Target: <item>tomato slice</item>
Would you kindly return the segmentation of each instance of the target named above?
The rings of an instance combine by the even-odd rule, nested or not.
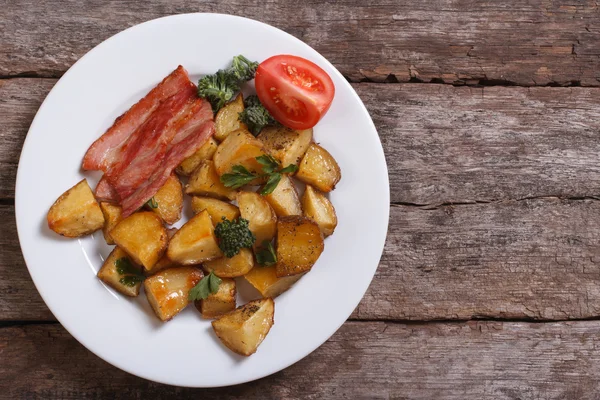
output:
[[[277,55],[267,59],[258,66],[255,77],[255,84],[257,95],[264,106],[278,122],[292,129],[307,129],[316,125],[329,109],[335,93],[335,88],[332,80],[324,70],[312,62],[301,57],[290,55]]]

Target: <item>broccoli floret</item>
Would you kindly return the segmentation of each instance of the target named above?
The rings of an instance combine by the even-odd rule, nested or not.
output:
[[[230,221],[223,217],[221,222],[217,224],[214,231],[219,243],[219,247],[228,258],[234,257],[243,248],[251,248],[256,239],[253,233],[248,229],[249,221],[240,217],[240,218]]]
[[[277,124],[277,122],[260,102],[260,101],[256,95],[250,95],[245,101],[245,109],[239,113],[238,119],[242,122],[246,124],[250,132],[254,135],[258,135],[265,126]]]

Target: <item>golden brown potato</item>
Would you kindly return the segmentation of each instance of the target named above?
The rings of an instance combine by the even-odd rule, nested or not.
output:
[[[275,235],[277,224],[277,218],[275,213],[267,201],[260,195],[254,192],[247,192],[243,191],[238,194],[237,200],[240,211],[241,217],[249,221],[249,229],[256,236],[255,246],[261,245],[266,240],[270,242]]]
[[[181,175],[186,176],[190,176],[199,165],[205,160],[211,160],[218,146],[218,142],[212,137],[210,137],[205,144],[200,147],[194,154],[187,158],[177,167],[176,172]]]
[[[120,247],[115,247],[105,261],[103,265],[96,275],[102,281],[119,292],[127,296],[133,297],[138,296],[142,282],[142,280],[138,280],[132,279],[121,281],[125,276],[118,273],[117,268],[117,260],[126,260],[124,262],[131,266],[141,274],[142,268],[136,265],[130,260],[125,252]]]
[[[220,317],[212,322],[213,329],[223,344],[231,350],[243,356],[248,356],[256,352],[257,349],[269,332],[274,322],[274,301],[270,298],[266,298],[252,301]]]
[[[244,129],[241,129],[230,133],[227,137],[218,147],[213,158],[217,174],[221,176],[232,171],[232,166],[241,165],[247,168],[250,172],[257,173],[262,173],[262,166],[256,161],[256,157],[264,155],[263,145],[261,141],[255,138],[251,133]]]
[[[239,121],[238,116],[245,108],[242,94],[241,93],[232,101],[219,110],[215,118],[215,138],[219,141],[223,141],[230,133],[239,129],[247,129],[247,126],[243,123]]]
[[[105,221],[103,229],[103,233],[106,243],[110,245],[114,244],[110,231],[116,226],[121,219],[122,208],[118,205],[113,204],[106,202],[101,202],[100,207],[103,213]]]
[[[252,286],[258,290],[263,297],[269,297],[274,298],[286,291],[305,274],[300,274],[283,277],[278,277],[276,273],[276,268],[275,264],[270,266],[262,266],[254,268],[247,273],[244,277]]]
[[[309,147],[300,164],[296,177],[302,181],[315,187],[324,192],[329,192],[333,190],[341,178],[341,171],[337,163],[330,153],[323,148],[313,142]]]
[[[303,156],[307,150],[312,140],[313,133],[312,129],[296,131],[282,126],[269,126],[264,128],[257,137],[264,145],[265,150],[275,158],[280,161],[283,167],[293,164],[298,165]]]
[[[254,259],[252,251],[247,248],[242,248],[238,254],[231,258],[225,257],[205,262],[203,267],[207,273],[214,272],[215,275],[222,278],[230,278],[242,276],[250,271],[254,266]]]
[[[150,276],[158,272],[168,268],[179,266],[180,265],[169,259],[165,251],[161,258],[156,262],[153,267],[149,269],[144,271],[145,275]],[[171,228],[167,230],[167,235],[170,240],[178,230],[175,228]]]
[[[181,212],[183,205],[183,192],[181,183],[176,175],[172,174],[153,197],[154,201],[150,200],[152,204],[149,208],[163,219],[169,225],[178,221],[181,217]],[[151,206],[156,206],[155,209]]]
[[[231,200],[235,199],[237,191],[226,187],[222,184],[215,168],[213,161],[209,160],[205,160],[200,165],[193,173],[189,180],[185,190],[187,194],[205,196],[222,199],[227,199]]]
[[[298,194],[292,180],[287,174],[282,174],[281,179],[274,191],[264,197],[274,210],[277,216],[302,215],[302,209]]]
[[[324,249],[324,243],[323,236],[317,223],[303,216],[290,216],[280,218],[277,224],[277,257],[276,272],[278,277],[300,274],[309,271],[317,260]]]
[[[169,243],[167,254],[168,258],[174,262],[184,265],[191,265],[200,263],[224,256],[219,247],[214,232],[214,228],[210,216],[206,210],[204,210],[192,218],[177,231]]]
[[[302,198],[302,206],[305,216],[315,221],[319,226],[324,236],[329,236],[333,233],[337,225],[337,218],[335,210],[332,204],[325,195],[308,184]]]
[[[204,210],[208,212],[214,225],[222,221],[222,216],[229,220],[233,220],[238,218],[240,214],[239,208],[232,204],[216,199],[204,197],[199,197],[193,196],[191,202],[192,209],[195,215],[196,214]]]
[[[162,223],[162,219],[152,212],[138,212],[133,214],[119,222],[111,231],[111,235],[116,244],[120,247],[138,264],[143,265],[146,270],[150,270],[162,256],[167,246],[168,240],[167,232]]]
[[[189,292],[203,277],[203,273],[199,268],[187,266],[167,269],[156,274],[146,279],[144,283],[144,287],[146,294],[148,300],[157,317],[163,321],[167,321],[184,309],[189,303],[188,296]]]
[[[205,299],[196,301],[195,306],[202,315],[203,318],[210,319],[218,317],[236,309],[236,285],[235,280],[224,278],[222,280],[217,293],[212,293]]]
[[[47,222],[50,229],[63,236],[70,237],[78,237],[89,234],[104,227],[104,217],[102,211],[91,190],[86,180],[84,179],[78,183],[60,196],[51,207],[47,215]]]

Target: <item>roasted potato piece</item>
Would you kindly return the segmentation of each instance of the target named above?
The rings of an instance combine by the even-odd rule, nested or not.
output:
[[[202,315],[203,318],[210,319],[218,317],[236,309],[236,285],[235,280],[224,278],[222,280],[217,293],[211,294],[205,299],[196,301],[195,306]]]
[[[335,210],[332,204],[325,195],[308,184],[302,198],[302,206],[305,216],[315,221],[319,226],[324,236],[329,236],[333,233],[337,225],[337,218]]]
[[[183,206],[183,192],[181,183],[175,174],[171,174],[171,175],[164,184],[153,197],[154,201],[152,203],[156,208],[148,207],[154,212],[162,218],[166,223],[170,225],[178,221],[181,217],[181,213]]]
[[[167,252],[167,257],[174,262],[184,265],[198,264],[207,261],[218,258],[223,257],[223,254],[219,248],[214,232],[214,228],[210,216],[206,209],[193,217],[178,230],[170,241]]]
[[[179,265],[168,258],[166,251],[161,258],[156,262],[153,267],[149,269],[144,271],[145,275],[150,276],[162,270],[169,268],[174,267]],[[174,235],[177,231],[177,228],[171,228],[167,230],[167,235],[170,240]]]
[[[285,167],[291,164],[298,165],[308,148],[312,140],[313,134],[312,128],[310,129],[297,131],[281,126],[269,126],[264,128],[257,137],[264,145],[265,150],[280,162]]]
[[[110,231],[121,221],[122,217],[121,218],[122,209],[120,206],[106,202],[101,202],[100,207],[104,216],[105,222],[103,228],[103,233],[106,243],[110,245],[114,244]]]
[[[194,154],[187,158],[177,167],[176,172],[181,175],[186,176],[190,176],[199,165],[205,160],[211,160],[218,146],[218,142],[212,137],[210,137],[205,144],[200,147]]]
[[[227,137],[218,147],[213,158],[217,174],[221,176],[226,173],[231,172],[233,166],[240,165],[244,166],[251,172],[262,172],[262,167],[255,158],[264,155],[263,145],[261,141],[255,138],[251,133],[244,129],[241,129],[230,133]]]
[[[302,215],[302,209],[298,194],[291,178],[286,174],[282,174],[281,179],[274,191],[264,197],[274,210],[277,216]]]
[[[138,296],[142,282],[138,281],[131,284],[122,283],[121,279],[125,277],[117,272],[117,260],[123,259],[127,259],[128,262],[141,273],[142,268],[133,264],[124,251],[120,247],[115,247],[105,261],[103,265],[96,275],[102,281],[119,292],[127,296],[133,297]]]
[[[243,191],[238,194],[237,200],[240,211],[241,217],[249,221],[249,229],[256,236],[255,246],[261,245],[266,240],[270,242],[275,235],[277,224],[277,218],[275,213],[267,201],[260,195],[254,192],[245,192]]]
[[[204,197],[199,197],[193,196],[191,202],[192,209],[195,215],[196,214],[206,209],[211,218],[214,225],[222,221],[222,216],[229,220],[233,220],[239,217],[240,213],[239,209],[235,205],[216,199]]]
[[[275,264],[270,266],[263,266],[254,268],[247,273],[244,277],[252,286],[258,290],[263,297],[269,297],[274,298],[286,291],[305,274],[300,274],[283,277],[278,277],[276,273],[276,268]]]
[[[215,168],[213,161],[209,160],[204,160],[194,172],[187,183],[185,191],[187,194],[205,196],[222,199],[227,199],[231,200],[235,199],[237,191],[226,187],[222,184]]]
[[[103,213],[90,188],[85,178],[84,179],[78,183],[60,196],[50,208],[47,215],[47,222],[50,229],[63,236],[70,237],[78,237],[89,234],[103,227],[105,222]]]
[[[313,142],[309,147],[300,164],[299,169],[295,176],[300,180],[315,187],[324,192],[329,192],[333,190],[341,178],[341,171],[336,161],[328,151]]]
[[[212,324],[214,331],[223,344],[231,350],[243,356],[248,356],[256,352],[258,347],[267,335],[271,327],[274,323],[274,301],[270,298],[266,298],[252,301],[228,313],[213,321]]]
[[[306,217],[302,216],[281,217],[277,223],[277,246],[276,250],[277,256],[276,273],[278,277],[300,274],[309,271],[317,260],[324,249],[324,239],[317,223]]]
[[[189,303],[188,296],[189,292],[203,277],[203,273],[199,268],[187,266],[167,269],[156,274],[148,278],[144,281],[144,287],[146,294],[148,300],[157,317],[163,321],[167,321],[184,309]]]
[[[167,246],[168,240],[167,232],[160,217],[152,212],[147,211],[145,212],[138,212],[133,214],[119,222],[111,231],[111,235],[115,243],[125,251],[132,259],[136,263],[144,266],[145,270],[150,270],[162,256]]]
[[[254,267],[254,259],[252,251],[247,248],[242,248],[238,254],[230,258],[224,257],[203,263],[203,267],[207,273],[214,272],[214,274],[221,278],[231,278],[245,275],[247,273]]]
[[[218,112],[215,118],[215,138],[219,141],[223,141],[230,133],[239,129],[247,129],[247,126],[238,119],[238,114],[244,110],[244,103],[242,94],[240,93],[235,99],[221,108]]]

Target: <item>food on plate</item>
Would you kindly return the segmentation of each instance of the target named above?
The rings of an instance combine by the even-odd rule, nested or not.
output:
[[[245,124],[248,130],[255,136],[259,134],[264,127],[271,125],[276,125],[277,122],[260,102],[260,101],[256,95],[252,95],[247,97],[244,102],[245,107],[238,115],[238,120]]]
[[[106,243],[110,245],[114,244],[110,231],[122,220],[121,211],[121,207],[115,204],[110,203],[106,202],[100,202],[100,207],[104,216],[105,222],[103,228],[103,233]]]
[[[303,157],[312,141],[313,132],[312,128],[298,131],[280,126],[269,126],[261,131],[257,137],[264,145],[265,150],[282,164],[286,166],[291,164],[298,165]]]
[[[242,166],[253,174],[261,170],[261,166],[256,158],[264,155],[263,145],[261,141],[255,138],[251,133],[244,129],[241,129],[230,133],[227,137],[218,147],[214,155],[214,164],[218,175],[221,176],[232,171],[234,166]]]
[[[167,257],[171,260],[182,265],[192,265],[218,258],[223,256],[216,239],[214,232],[214,227],[208,212],[205,210],[194,216],[179,229],[171,239],[168,246]]]
[[[266,298],[269,297],[274,298],[286,291],[305,274],[299,274],[282,277],[278,277],[276,271],[276,266],[274,265],[267,266],[254,268],[244,275],[244,279],[251,284],[254,288],[258,290],[262,296]]]
[[[190,176],[196,169],[204,160],[212,160],[214,154],[217,148],[218,143],[215,139],[211,137],[196,152],[184,160],[182,162],[176,169],[177,173],[184,176]]]
[[[237,199],[241,217],[249,222],[249,229],[255,237],[255,245],[261,244],[265,241],[271,241],[275,235],[277,226],[277,216],[267,201],[260,194],[253,192],[243,191],[238,194]]]
[[[302,197],[302,206],[305,216],[315,221],[318,225],[325,237],[333,234],[334,231],[337,225],[337,218],[335,210],[332,204],[326,196],[316,189],[309,185],[308,184]]]
[[[176,175],[172,174],[161,188],[145,205],[162,218],[164,222],[170,225],[178,221],[181,217],[181,213],[183,206],[183,192],[181,183]]]
[[[226,347],[235,352],[244,356],[248,356],[254,353],[265,338],[274,323],[274,303],[272,298],[266,298],[252,301],[220,317],[212,322],[213,328],[217,336]]]
[[[282,174],[279,183],[271,193],[264,195],[264,199],[269,203],[277,216],[302,215],[302,209],[296,188],[291,178],[287,174]]]
[[[186,194],[214,197],[215,198],[227,200],[235,199],[237,191],[231,188],[226,187],[221,181],[216,171],[213,160],[204,160],[194,172],[188,181],[185,190]]]
[[[198,283],[203,277],[203,273],[199,268],[190,266],[183,266],[164,270],[148,278],[144,282],[144,288],[148,301],[158,318],[163,321],[167,321],[180,312],[189,304],[189,293]]]
[[[256,71],[255,80],[255,88],[260,101],[273,117],[282,124],[293,129],[305,129],[312,128],[326,114],[333,100],[335,89],[333,82],[327,73],[321,68],[312,62],[303,58],[291,55],[276,55],[260,63]]]
[[[212,272],[220,278],[232,278],[242,276],[249,272],[254,266],[254,256],[252,251],[247,248],[241,248],[237,254],[231,257],[227,257],[227,256],[206,262],[202,265],[206,272]]]
[[[277,257],[276,272],[279,277],[294,275],[303,273],[309,271],[317,260],[324,249],[324,243],[323,236],[317,223],[310,219],[303,216],[280,217],[277,223],[277,246],[276,251]]]
[[[239,114],[244,111],[244,103],[243,96],[240,92],[235,99],[221,108],[215,116],[215,132],[214,136],[219,142],[225,140],[230,133],[242,129],[247,129],[247,125],[239,120]]]
[[[70,237],[78,237],[92,233],[104,226],[104,216],[101,209],[92,192],[86,180],[84,179],[78,183],[60,196],[51,207],[47,215],[47,219],[48,227],[55,232],[63,236]]]
[[[311,143],[300,163],[298,171],[295,176],[300,180],[307,184],[311,185],[324,192],[329,192],[333,190],[341,178],[341,171],[336,161],[328,151],[315,143]]]
[[[153,212],[146,211],[136,213],[122,220],[112,229],[110,233],[116,245],[122,248],[132,259],[136,263],[143,266],[146,270],[150,270],[161,257],[167,247],[168,239],[167,231],[163,225],[161,218]]]
[[[165,251],[162,257],[149,269],[145,269],[143,273],[147,276],[150,276],[154,274],[159,271],[169,268],[174,267],[179,265],[173,261],[169,259]],[[171,228],[167,230],[167,235],[170,240],[178,230],[175,228]]]
[[[142,272],[142,268],[131,261],[126,253],[120,247],[115,247],[105,261],[103,265],[97,274],[99,279],[114,289],[127,296],[134,297],[139,295],[141,285],[144,279]]]
[[[195,302],[195,306],[201,314],[203,318],[210,319],[218,317],[236,309],[236,284],[234,279],[223,278],[216,293],[211,293],[205,299],[197,300]]]
[[[251,248],[255,240],[255,237],[249,228],[249,221],[242,218],[230,221],[223,218],[215,227],[215,234],[217,238],[220,249],[227,258],[231,258],[238,254],[243,248]]]
[[[234,205],[221,200],[208,197],[202,197],[192,196],[191,205],[194,215],[204,210],[208,212],[215,227],[220,221],[221,223],[223,217],[228,220],[233,220],[238,218],[240,214],[239,208]]]

